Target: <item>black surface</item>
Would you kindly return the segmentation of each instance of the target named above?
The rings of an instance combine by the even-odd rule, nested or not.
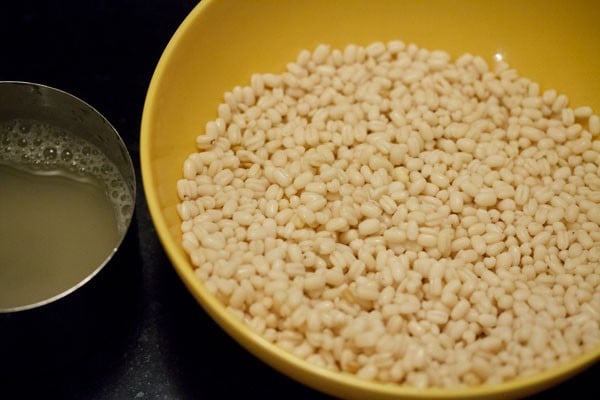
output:
[[[14,378],[0,377],[0,398],[119,399],[176,399],[251,398],[323,399],[328,398],[281,375],[252,356],[226,335],[207,315],[187,292],[168,261],[157,238],[145,204],[139,169],[139,128],[145,94],[154,69],[165,46],[176,29],[197,2],[190,0],[101,0],[95,1],[0,1],[0,80],[21,80],[45,84],[70,92],[92,105],[111,121],[125,141],[136,166],[138,195],[134,234],[140,246],[129,246],[126,251],[132,252],[126,279],[113,284],[126,285],[120,310],[110,320],[113,328],[96,349],[71,366],[41,375],[29,374]],[[535,397],[539,399],[568,396],[575,392],[586,398],[600,398],[600,386],[594,382],[600,378],[600,367],[596,366],[564,384]]]

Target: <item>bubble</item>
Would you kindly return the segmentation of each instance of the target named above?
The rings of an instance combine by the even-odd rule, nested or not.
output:
[[[132,206],[128,204],[121,206],[121,210],[122,214],[127,215],[132,212]]]
[[[22,161],[28,162],[31,158],[29,154],[27,153],[23,153],[21,157]]]
[[[62,151],[61,156],[62,160],[66,161],[70,161],[73,157],[73,154],[70,149],[67,148]]]
[[[119,198],[119,192],[115,190],[116,191],[112,191],[111,196],[115,199]]]
[[[26,122],[22,122],[19,127],[19,131],[22,133],[29,133],[31,129],[31,125],[30,124]]]
[[[115,188],[119,186],[120,186],[120,182],[119,181],[115,179],[110,182],[111,187]]]
[[[39,146],[43,143],[43,139],[40,137],[35,137],[33,141],[34,145]]]
[[[17,142],[17,144],[21,147],[25,147],[29,144],[28,143],[27,139],[23,138],[20,138]]]
[[[9,145],[11,142],[10,135],[7,134],[2,137],[2,144],[5,145]]]
[[[91,150],[89,146],[84,146],[81,151],[83,155],[88,156],[91,152]]]
[[[4,131],[6,132],[10,132],[14,130],[16,125],[16,121],[12,120],[9,122],[4,124]]]
[[[53,160],[55,159],[57,155],[57,151],[55,147],[46,147],[43,152],[43,156],[48,160]]]

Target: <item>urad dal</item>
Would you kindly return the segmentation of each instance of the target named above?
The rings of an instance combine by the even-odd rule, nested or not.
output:
[[[440,387],[494,383],[534,374],[570,359],[600,344],[600,211],[599,143],[592,138],[600,132],[600,120],[589,107],[569,108],[567,96],[550,89],[545,91],[500,60],[491,70],[483,58],[466,53],[453,61],[448,53],[393,41],[363,47],[351,44],[342,50],[319,44],[312,52],[303,49],[283,74],[253,74],[250,86],[238,86],[225,94],[216,119],[207,123],[205,132],[197,137],[198,152],[190,155],[183,165],[184,178],[177,183],[184,247],[206,287],[253,330],[284,349],[323,368],[351,373],[361,378],[420,387]]]

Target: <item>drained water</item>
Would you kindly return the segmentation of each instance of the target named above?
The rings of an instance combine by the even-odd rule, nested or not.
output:
[[[84,140],[54,127],[29,121],[18,120],[0,124],[0,310],[33,304],[57,296],[82,281],[101,265],[114,250],[123,234],[133,209],[132,195],[117,169],[98,148]]]

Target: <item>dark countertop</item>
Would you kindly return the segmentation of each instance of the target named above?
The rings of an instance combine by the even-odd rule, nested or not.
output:
[[[0,80],[19,80],[40,83],[59,88],[81,98],[99,110],[117,129],[125,141],[134,161],[138,178],[137,209],[132,231],[139,248],[129,266],[134,273],[122,301],[120,317],[114,320],[114,337],[81,359],[76,365],[40,376],[29,375],[16,382],[0,382],[0,398],[117,399],[175,399],[232,398],[242,395],[248,398],[326,399],[326,397],[287,378],[252,356],[224,333],[197,304],[176,275],[160,245],[146,207],[139,170],[139,128],[146,91],[156,64],[170,37],[197,2],[192,0],[122,0],[38,1],[2,1],[0,8]],[[600,386],[594,380],[600,378],[600,366],[596,365],[573,379],[534,398],[565,397],[576,391],[589,398],[600,398]]]

